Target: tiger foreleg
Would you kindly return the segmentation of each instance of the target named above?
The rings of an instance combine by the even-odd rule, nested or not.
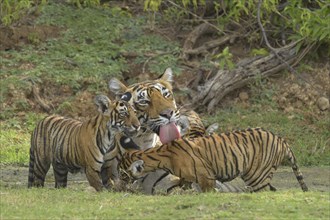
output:
[[[95,170],[93,167],[89,166],[87,166],[85,171],[87,179],[90,185],[95,188],[96,191],[102,191],[103,189],[103,185],[101,177],[100,170]]]
[[[109,170],[111,169],[108,167],[102,167],[101,172],[101,177],[103,186],[108,189],[112,189],[111,188],[113,185],[114,184],[110,177],[109,173],[111,172]]]
[[[121,179],[121,175],[119,171],[118,165],[118,161],[115,159],[111,159],[113,160],[105,161],[101,169],[101,176],[103,185],[106,189],[110,190],[112,189],[116,191],[122,191],[126,189],[126,185],[124,180]]]
[[[214,190],[214,189],[216,185],[215,180],[211,178],[203,176],[201,176],[198,178],[198,182],[196,184],[200,187],[200,191],[202,192],[206,192]]]

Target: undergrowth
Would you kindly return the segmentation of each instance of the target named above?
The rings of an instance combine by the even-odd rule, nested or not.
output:
[[[81,9],[63,4],[50,3],[43,7],[42,13],[35,23],[40,24],[62,27],[61,37],[49,40],[36,46],[32,45],[25,46],[19,51],[11,50],[5,52],[2,58],[3,69],[0,74],[1,82],[1,93],[0,98],[2,102],[10,103],[13,93],[19,91],[24,94],[30,94],[32,84],[42,85],[47,84],[55,87],[68,86],[74,94],[82,89],[86,89],[95,93],[108,91],[107,83],[111,77],[122,78],[122,74],[130,71],[130,65],[145,66],[145,71],[152,72],[161,72],[169,66],[179,71],[177,67],[178,45],[165,39],[159,35],[149,34],[144,34],[145,30],[143,25],[147,22],[143,16],[133,18],[130,13],[117,7],[80,8]],[[13,116],[14,112],[22,111],[31,108],[28,102],[24,107],[15,102],[2,114],[2,119]],[[126,57],[128,53],[136,54],[134,58]],[[133,71],[142,72],[142,68]],[[145,57],[146,53],[153,57]],[[23,68],[28,65],[33,68]]]

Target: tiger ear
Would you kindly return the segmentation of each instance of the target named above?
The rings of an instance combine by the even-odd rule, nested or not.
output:
[[[166,81],[170,83],[173,81],[173,73],[171,68],[167,68],[163,74],[159,77],[159,79]]]
[[[114,93],[116,95],[120,95],[124,93],[128,88],[121,82],[117,78],[114,78],[110,79],[110,80],[108,85],[110,90],[110,91]]]
[[[99,112],[104,113],[108,110],[109,110],[109,107],[111,103],[110,99],[107,96],[103,95],[99,95],[94,98],[95,105],[96,104],[98,108],[98,110]]]

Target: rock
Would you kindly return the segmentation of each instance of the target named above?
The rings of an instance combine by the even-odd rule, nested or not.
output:
[[[240,92],[239,95],[239,99],[244,102],[248,100],[249,98],[249,96],[247,92]]]
[[[299,85],[294,83],[291,87],[290,90],[293,94],[298,94],[299,92],[299,87],[300,89]]]
[[[320,97],[317,101],[317,105],[320,110],[324,111],[328,109],[329,109],[330,105],[329,103],[329,99],[325,97]]]
[[[22,117],[23,117],[27,114],[24,112],[19,112],[18,111],[17,116]]]
[[[284,109],[284,112],[289,113],[294,111],[294,108],[291,106],[287,107]]]
[[[300,109],[301,108],[303,107],[303,102],[299,100],[295,102],[295,107]]]
[[[278,99],[278,103],[280,107],[285,108],[287,101],[287,99],[283,96]]]
[[[290,120],[291,120],[296,116],[292,115],[289,115],[287,118]]]

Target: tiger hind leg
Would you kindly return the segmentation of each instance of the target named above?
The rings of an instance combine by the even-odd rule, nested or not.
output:
[[[68,170],[64,165],[57,164],[53,164],[54,175],[55,179],[55,188],[65,188],[67,186],[67,182]]]
[[[276,191],[276,189],[273,185],[272,187],[271,183],[270,183],[273,177],[273,173],[275,170],[275,168],[273,167],[267,172],[265,172],[263,176],[261,176],[253,178],[249,178],[249,181],[246,181],[246,178],[242,178],[246,184],[247,188],[251,189],[251,192],[270,191]]]
[[[39,159],[40,155],[36,157],[35,156],[33,150],[30,150],[30,156],[29,169],[28,184],[28,188],[35,187],[44,187],[44,183],[46,175],[50,167],[50,162],[48,162],[48,160],[43,159]]]
[[[256,187],[251,191],[255,192],[268,191],[277,191],[277,189],[269,183],[267,184],[259,186],[261,185],[259,185],[257,189]]]

